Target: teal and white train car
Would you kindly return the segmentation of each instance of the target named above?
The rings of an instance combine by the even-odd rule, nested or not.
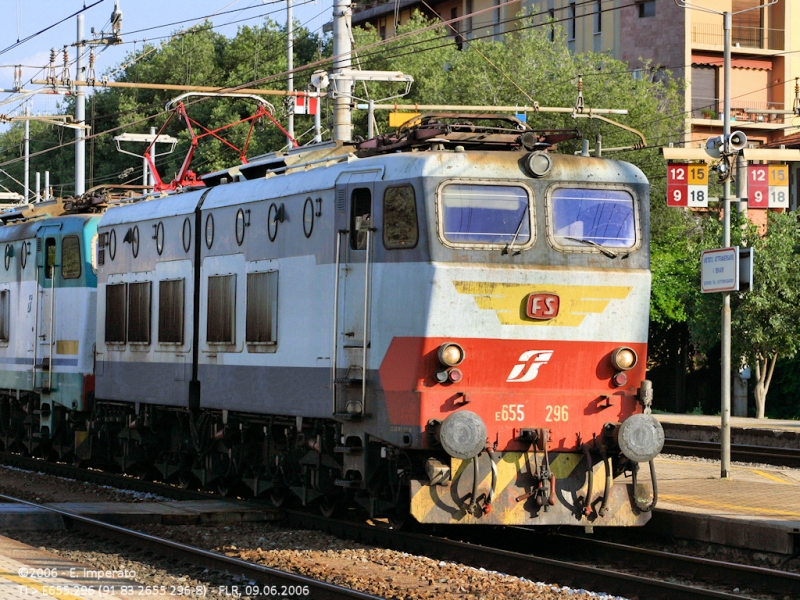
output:
[[[6,449],[44,455],[54,452],[61,455],[78,442],[80,425],[61,418],[64,410],[74,415],[89,409],[94,390],[94,350],[97,277],[94,257],[99,216],[81,215],[50,217],[26,211],[10,215],[21,219],[7,221],[0,229],[0,246],[4,259],[0,272],[0,440]]]

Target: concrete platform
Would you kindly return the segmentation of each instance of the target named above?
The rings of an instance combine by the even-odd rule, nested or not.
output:
[[[761,468],[733,465],[730,479],[721,480],[719,461],[684,460],[659,457],[655,460],[659,491],[659,500],[652,519],[645,528],[658,533],[752,550],[790,554],[800,549],[800,470],[780,467]]]
[[[149,524],[180,525],[223,523],[246,521],[270,521],[278,518],[278,511],[263,504],[237,502],[228,500],[195,500],[139,503],[102,502],[94,503],[52,503],[47,506],[89,517],[122,526]],[[64,529],[64,523],[61,516],[54,512],[21,504],[0,503],[0,530],[6,531],[17,530],[33,530]]]
[[[61,600],[76,600],[130,598],[146,596],[155,597],[166,597],[168,593],[138,584],[131,578],[136,576],[132,571],[99,572],[91,567],[70,561],[62,557],[27,545],[5,537],[0,536],[0,600],[18,600],[23,597],[32,600],[57,598]]]
[[[733,444],[775,447],[785,447],[800,448],[800,420],[780,420],[731,417],[731,440]],[[664,429],[665,437],[673,439],[719,442],[721,420],[720,416],[664,414],[654,414]]]

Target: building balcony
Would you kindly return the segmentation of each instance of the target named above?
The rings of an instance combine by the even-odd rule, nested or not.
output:
[[[777,124],[784,125],[784,115],[769,114],[757,112],[759,109],[768,110],[784,110],[784,102],[763,102],[732,100],[731,105],[731,120],[741,123],[773,125]],[[722,122],[722,116],[724,112],[724,102],[717,98],[708,98],[692,97],[692,119],[701,119]],[[744,112],[747,110],[756,112]]]
[[[781,29],[772,29],[749,27],[732,27],[732,45],[736,47],[774,51],[785,51],[785,31]],[[722,47],[724,46],[724,30],[722,25],[699,23],[693,23],[692,28],[692,44]]]

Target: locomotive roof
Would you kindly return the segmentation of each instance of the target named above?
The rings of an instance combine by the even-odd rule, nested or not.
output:
[[[32,238],[36,237],[41,228],[59,227],[60,234],[76,233],[80,233],[85,226],[87,221],[96,215],[70,215],[68,216],[45,218],[20,222],[12,222],[0,228],[0,243]]]

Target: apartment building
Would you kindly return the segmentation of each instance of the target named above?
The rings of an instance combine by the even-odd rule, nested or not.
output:
[[[661,76],[665,70],[685,81],[685,141],[693,145],[721,132],[724,109],[724,81],[723,58],[724,34],[722,16],[701,9],[732,12],[731,118],[736,122],[731,126],[744,131],[754,145],[764,145],[785,136],[792,123],[791,115],[776,115],[758,110],[792,110],[795,96],[794,77],[800,77],[800,62],[793,53],[800,49],[800,37],[788,35],[791,30],[800,31],[800,1],[782,0],[768,7],[769,0],[691,0],[686,8],[678,6],[674,0],[527,0],[524,9],[536,11],[543,18],[550,18],[565,30],[571,50],[605,52],[628,63],[635,71],[634,76]]]
[[[743,130],[754,145],[773,143],[793,131],[791,115],[776,115],[758,110],[792,110],[795,96],[795,78],[800,76],[800,59],[792,53],[800,50],[800,35],[792,38],[790,31],[800,31],[800,0],[781,0],[769,6],[770,0],[691,0],[692,9],[679,7],[674,0],[523,0],[507,4],[500,0],[417,0],[373,1],[362,0],[354,5],[353,25],[371,23],[383,38],[394,36],[397,26],[407,22],[414,10],[446,20],[480,12],[458,23],[454,35],[460,43],[476,37],[502,36],[515,28],[517,22],[512,19],[522,12],[531,13],[545,26],[563,28],[570,49],[575,52],[604,52],[631,65],[633,77],[661,77],[666,71],[685,81],[685,142],[693,145],[721,132],[724,109],[723,49],[724,39],[722,16],[701,10],[737,12],[732,18],[732,36],[731,113],[735,128]],[[498,10],[483,10],[502,5]],[[764,8],[742,12],[760,6]]]
[[[507,2],[503,0],[394,0],[359,0],[353,2],[353,13],[352,22],[354,26],[363,26],[371,23],[384,39],[395,35],[397,27],[406,23],[415,10],[427,16],[448,20],[477,13],[474,17],[468,17],[453,25],[453,35],[460,44],[475,37],[487,37],[500,36],[516,27],[512,19],[523,11],[522,0]],[[497,10],[487,10],[497,5]]]

